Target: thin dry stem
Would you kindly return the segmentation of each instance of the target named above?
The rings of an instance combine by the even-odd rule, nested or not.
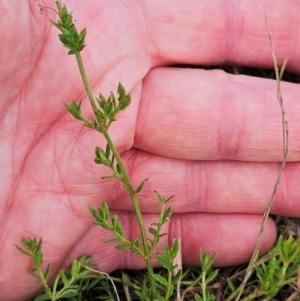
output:
[[[126,299],[128,301],[132,301],[130,294],[128,285],[125,284],[125,281],[126,275],[123,269],[121,272],[122,273],[123,287],[125,293]]]
[[[87,266],[83,266],[87,269],[91,271],[99,274],[104,275],[109,279],[112,284],[114,290],[116,295],[117,300],[120,301],[120,299],[115,285],[112,279],[109,274],[106,274],[108,273],[97,271],[99,270],[91,269],[91,268]]]
[[[271,33],[268,21],[267,13],[265,7],[263,7],[268,35],[271,47],[272,56],[276,78],[277,84],[277,98],[280,106],[282,119],[283,143],[283,157],[281,165],[277,179],[270,199],[268,203],[267,207],[264,213],[262,222],[258,237],[256,243],[255,248],[248,266],[237,296],[236,301],[240,300],[240,298],[244,290],[245,285],[250,276],[253,271],[255,263],[257,259],[262,240],[262,237],[268,217],[274,201],[276,193],[280,183],[286,162],[288,151],[288,124],[283,104],[283,100],[281,90],[281,79],[288,59],[285,59],[282,67],[279,73],[279,71],[277,63],[277,59],[275,54],[275,50]]]
[[[182,271],[182,254],[181,245],[181,241],[182,240],[178,239],[179,247],[178,253],[177,254],[173,261],[173,265],[177,265],[173,272],[173,276],[175,276],[181,269]],[[180,290],[181,284],[181,280],[180,278],[176,284],[177,290],[177,301],[180,301],[181,299],[181,294]]]

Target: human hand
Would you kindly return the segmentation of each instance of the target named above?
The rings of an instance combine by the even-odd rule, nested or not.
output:
[[[82,53],[94,92],[107,95],[120,81],[132,95],[132,103],[111,128],[111,134],[135,185],[148,176],[151,180],[140,194],[140,202],[147,227],[158,218],[159,204],[152,190],[156,190],[166,197],[176,195],[171,204],[174,214],[165,230],[169,233],[168,239],[181,238],[184,264],[199,265],[199,250],[219,253],[215,265],[226,266],[246,262],[251,256],[264,211],[273,189],[282,157],[281,115],[276,97],[276,83],[270,80],[230,75],[218,70],[213,71],[166,67],[171,64],[214,65],[223,63],[272,68],[270,49],[261,1],[241,2],[228,9],[228,2],[222,1],[217,5],[206,2],[169,4],[163,1],[144,3],[132,2],[76,1],[64,1],[73,14],[79,28],[88,27],[86,47]],[[35,293],[40,288],[27,272],[32,264],[13,247],[20,242],[21,236],[43,238],[45,261],[51,263],[54,272],[70,264],[71,260],[84,254],[92,255],[100,270],[108,272],[118,268],[144,268],[143,263],[129,252],[120,252],[101,242],[110,235],[102,229],[93,225],[88,206],[98,207],[104,198],[113,212],[117,212],[129,237],[139,236],[130,201],[117,182],[108,182],[101,179],[108,170],[93,163],[95,145],[104,146],[104,141],[100,136],[73,119],[61,103],[86,96],[73,56],[67,56],[57,37],[58,32],[47,19],[56,19],[55,14],[46,8],[41,16],[34,0],[15,4],[2,0],[1,53],[1,150],[0,167],[2,199],[1,206],[1,253],[0,300],[19,300]],[[272,213],[299,217],[300,209],[298,204],[299,138],[300,128],[297,123],[300,110],[297,97],[300,92],[298,85],[283,83],[282,88],[289,126],[290,138],[288,162]],[[299,10],[296,1],[265,2],[274,38],[276,53],[280,63],[289,55],[288,69],[300,73],[296,43],[298,36],[297,21]],[[267,251],[275,241],[276,227],[270,218],[266,227],[261,252]],[[54,7],[54,1],[43,1],[43,5]]]

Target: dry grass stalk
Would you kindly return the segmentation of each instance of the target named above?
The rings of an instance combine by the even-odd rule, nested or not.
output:
[[[281,79],[287,62],[286,58],[279,72],[272,36],[268,21],[267,13],[265,7],[263,7],[268,35],[271,47],[272,58],[276,77],[277,85],[277,98],[280,106],[282,119],[283,143],[283,156],[281,165],[277,179],[270,199],[268,203],[267,207],[264,213],[262,222],[258,237],[256,243],[255,248],[248,266],[237,296],[236,301],[240,300],[240,298],[244,290],[245,285],[250,276],[253,271],[255,263],[258,257],[259,251],[261,245],[262,237],[265,227],[268,218],[275,198],[276,193],[280,183],[286,162],[288,151],[288,123],[285,112],[283,104],[283,100],[281,90]]]

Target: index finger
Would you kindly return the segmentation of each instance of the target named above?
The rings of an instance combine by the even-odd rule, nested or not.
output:
[[[254,66],[269,67],[273,66],[271,55],[269,39],[263,7],[266,9],[278,60],[281,64],[286,57],[290,57],[287,68],[294,71],[300,71],[298,63],[300,54],[299,35],[299,1],[275,1],[270,0],[262,1],[258,0],[250,1],[245,0],[237,1],[207,1],[180,1],[167,6],[167,1],[154,1],[146,8],[149,24],[153,39],[154,56],[158,61],[207,65],[222,64],[232,64]]]

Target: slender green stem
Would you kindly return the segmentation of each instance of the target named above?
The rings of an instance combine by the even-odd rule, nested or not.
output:
[[[166,299],[169,299],[170,297],[170,291],[172,287],[173,287],[172,282],[173,271],[168,270],[168,279],[167,290],[165,296]]]
[[[159,219],[158,226],[156,230],[156,233],[153,239],[149,250],[150,254],[152,253],[159,240],[159,236],[161,233],[162,225],[162,221],[164,214],[166,205],[167,204],[163,203]]]
[[[154,279],[151,276],[153,273],[153,268],[151,262],[151,255],[147,241],[147,237],[142,215],[138,201],[130,180],[124,165],[107,131],[102,122],[98,122],[99,127],[101,132],[104,136],[122,172],[122,175],[125,183],[127,183],[127,187],[125,187],[129,194],[135,211],[141,234],[144,250],[146,257],[146,263],[148,271],[149,271],[151,284],[153,291],[153,295],[156,296],[156,287]],[[77,51],[75,54],[80,72],[88,97],[94,113],[96,113],[98,109],[97,108],[85,70],[84,65],[82,59],[81,53]]]
[[[51,301],[53,297],[53,293],[52,295],[51,290],[49,286],[48,285],[43,273],[39,268],[37,271],[41,282],[44,288],[45,293],[51,298]]]
[[[56,296],[57,292],[57,289],[58,283],[60,279],[60,273],[58,277],[56,277],[56,278],[52,288],[52,296]]]
[[[206,298],[206,272],[203,272],[202,275],[202,283],[201,287],[202,289],[203,301],[204,301],[208,300]]]
[[[95,113],[97,110],[97,109],[93,95],[91,89],[85,70],[82,58],[81,53],[77,51],[75,54],[79,69],[84,85],[86,92],[93,110]],[[98,126],[103,127],[103,126],[100,122]],[[101,129],[102,131],[102,128]]]

